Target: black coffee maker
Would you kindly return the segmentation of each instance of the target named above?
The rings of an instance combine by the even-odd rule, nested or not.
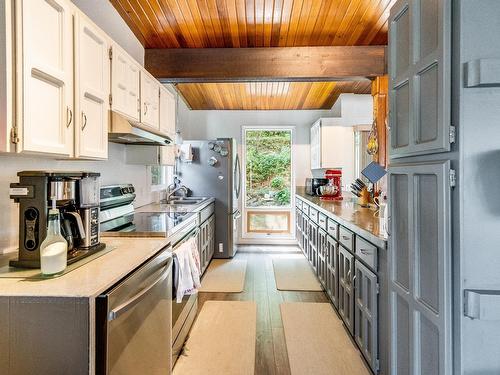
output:
[[[61,214],[61,232],[68,244],[68,264],[69,264],[103,249],[105,245],[99,242],[99,186],[98,181],[100,174],[92,172],[25,171],[17,173],[21,182],[10,184],[10,197],[19,204],[19,256],[17,260],[11,260],[10,265],[15,267],[40,268],[40,246],[46,236],[48,211],[53,197]]]

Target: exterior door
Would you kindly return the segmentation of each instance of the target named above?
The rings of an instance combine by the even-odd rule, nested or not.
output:
[[[80,14],[76,17],[75,38],[75,120],[76,132],[75,157],[81,157],[106,159],[108,155],[108,136],[110,80],[110,73],[109,44],[107,36],[84,16]]]
[[[377,275],[367,268],[360,261],[355,261],[355,295],[354,314],[355,326],[354,337],[360,349],[373,371],[376,373],[379,367],[378,362],[378,286]]]
[[[338,250],[339,256],[339,296],[338,311],[346,326],[352,335],[354,332],[354,315],[353,311],[354,305],[354,290],[353,286],[354,268],[354,256],[347,250],[340,245]]]
[[[390,103],[390,144],[389,155],[393,158],[450,151],[450,135],[451,89],[450,69],[451,33],[451,0],[399,0],[391,9],[389,24],[389,47]]]
[[[73,126],[74,122],[73,95],[73,23],[72,4],[66,0],[36,0],[24,1],[18,0],[16,4],[18,10],[16,18],[18,42],[17,48],[18,70],[22,84],[18,97],[19,102],[18,123],[22,125],[20,137],[22,141],[22,151],[56,154],[67,156],[73,155]]]
[[[334,238],[327,234],[326,252],[327,270],[327,286],[326,284],[327,293],[335,307],[338,308],[338,255],[337,251],[338,243]]]
[[[451,281],[450,196],[450,161],[423,163],[392,165],[389,170],[390,191],[389,195],[391,222],[389,249],[389,283],[391,322],[391,373],[395,375],[408,374],[426,375],[431,374],[447,375],[452,373],[451,336],[451,297],[452,285]]]
[[[112,50],[112,71],[111,75],[112,97],[112,109],[126,116],[133,121],[140,121],[140,73],[138,64],[124,51],[114,43]]]

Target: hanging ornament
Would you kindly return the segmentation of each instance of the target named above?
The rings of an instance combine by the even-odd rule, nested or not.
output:
[[[367,148],[367,152],[369,155],[373,155],[377,154],[379,148],[378,141],[378,133],[377,128],[376,121],[374,121],[368,137]]]

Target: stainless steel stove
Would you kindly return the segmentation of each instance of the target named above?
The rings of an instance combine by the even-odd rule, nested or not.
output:
[[[196,219],[196,214],[188,212],[136,212],[132,203],[136,196],[134,187],[130,184],[106,186],[101,188],[100,215],[100,224],[101,230],[107,236],[135,236],[158,237],[167,237],[172,234],[174,227],[176,231],[180,229],[182,223],[188,224]]]

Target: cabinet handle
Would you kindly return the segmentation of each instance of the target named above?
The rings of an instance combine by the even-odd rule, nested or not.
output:
[[[67,116],[69,119],[67,123],[67,128],[69,128],[69,126],[70,126],[72,122],[73,116],[72,110],[68,107],[67,108]]]
[[[140,109],[141,105],[140,107],[140,100],[138,97],[137,102],[137,111],[140,115],[141,110]]]
[[[87,124],[87,118],[86,114],[82,111],[82,114],[83,122],[81,130],[83,131],[85,128]]]
[[[349,240],[351,238],[349,237],[344,235],[341,237],[345,240]]]
[[[144,116],[146,116],[148,109],[147,103],[145,101],[144,106],[145,110],[144,111]]]
[[[372,250],[368,249],[360,249],[361,253],[366,255],[367,254],[371,254]]]

